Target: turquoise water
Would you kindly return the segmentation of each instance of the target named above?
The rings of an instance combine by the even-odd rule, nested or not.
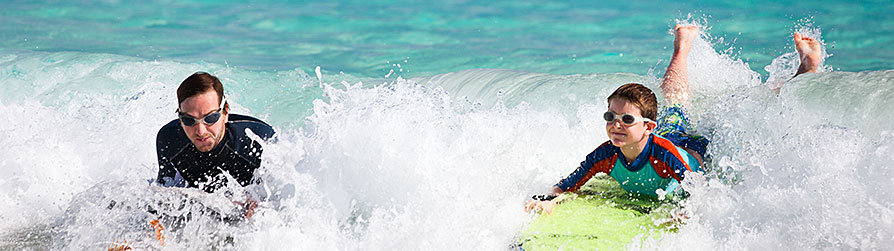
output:
[[[139,57],[143,59],[192,63],[203,62],[254,70],[270,71],[300,69],[312,75],[314,66],[320,66],[326,71],[362,77],[383,77],[393,70],[403,77],[425,76],[476,68],[498,68],[557,74],[611,73],[618,72],[644,74],[660,60],[666,60],[672,38],[668,35],[674,19],[686,19],[688,15],[707,19],[713,36],[725,38],[717,49],[731,49],[755,71],[767,76],[762,67],[775,57],[791,50],[791,33],[800,20],[809,19],[822,29],[825,42],[835,49],[828,63],[837,69],[853,72],[892,68],[892,28],[894,5],[887,1],[839,1],[805,2],[751,1],[728,3],[701,1],[682,3],[655,1],[588,2],[498,1],[467,2],[379,1],[300,2],[272,1],[245,3],[238,1],[104,1],[43,3],[39,1],[4,2],[0,14],[0,48],[28,51],[106,53]]]
[[[622,83],[639,82],[656,90],[673,47],[669,29],[679,22],[701,26],[688,63],[693,102],[690,112],[696,131],[712,140],[706,176],[693,175],[682,183],[692,195],[681,207],[691,218],[675,233],[639,236],[627,246],[632,249],[709,250],[798,250],[883,249],[894,245],[894,201],[887,190],[893,182],[894,101],[892,56],[892,2],[710,2],[676,3],[653,1],[595,2],[336,2],[332,3],[184,1],[158,2],[95,1],[75,2],[0,2],[0,121],[0,201],[0,250],[100,250],[125,240],[139,250],[507,250],[534,216],[522,211],[524,201],[571,172],[587,153],[607,139],[599,118],[606,105],[604,98]],[[175,118],[177,84],[194,71],[207,71],[221,77],[234,112],[258,116],[274,125],[280,140],[265,145],[262,190],[270,195],[250,223],[224,224],[204,212],[208,207],[225,213],[233,205],[221,197],[149,186],[146,181],[156,175],[155,136],[160,126]],[[825,59],[820,72],[791,79],[798,62],[791,40],[794,31],[822,39]],[[162,213],[192,216],[192,221],[169,233],[166,246],[159,246],[145,223],[151,217],[141,208],[163,204]],[[783,86],[778,96],[767,88]]]

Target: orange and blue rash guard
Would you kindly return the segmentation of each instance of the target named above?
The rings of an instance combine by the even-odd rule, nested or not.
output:
[[[681,148],[677,147],[669,140],[651,133],[645,148],[629,166],[619,148],[607,141],[590,153],[576,170],[556,185],[565,192],[578,190],[592,177],[598,173],[605,173],[614,178],[622,188],[629,192],[649,195],[653,197],[658,197],[657,190],[661,189],[669,192],[674,190],[687,172],[702,172],[696,159]]]

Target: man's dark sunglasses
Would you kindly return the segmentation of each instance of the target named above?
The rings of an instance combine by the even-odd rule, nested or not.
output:
[[[222,116],[222,112],[226,101],[225,99],[221,101],[221,107],[214,112],[210,113],[206,115],[200,119],[196,118],[181,112],[178,107],[177,111],[179,119],[185,126],[195,126],[200,120],[204,124],[209,126],[214,124],[218,122]]]

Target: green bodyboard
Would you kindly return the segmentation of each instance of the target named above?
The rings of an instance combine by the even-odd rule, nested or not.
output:
[[[528,251],[543,250],[618,250],[633,242],[636,236],[642,234],[661,234],[668,231],[674,231],[673,224],[658,224],[670,221],[670,209],[675,208],[676,204],[642,195],[630,194],[622,189],[614,179],[606,175],[596,175],[575,194],[565,199],[555,209],[551,215],[543,214],[538,216],[522,234],[519,243],[520,249]]]

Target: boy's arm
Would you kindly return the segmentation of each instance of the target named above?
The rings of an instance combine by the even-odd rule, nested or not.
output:
[[[695,163],[688,163],[690,154],[685,149],[677,147],[669,140],[659,137],[654,137],[653,142],[657,147],[652,149],[652,155],[650,159],[655,170],[658,175],[663,178],[672,178],[681,181],[684,177],[686,172],[696,172],[700,171],[700,164],[696,157]]]
[[[610,142],[606,142],[588,155],[578,168],[567,177],[563,179],[557,184],[551,187],[547,194],[556,196],[564,192],[571,191],[576,191],[594,175],[600,172],[610,172],[611,168],[616,160],[615,150]],[[525,211],[528,212],[533,210],[544,212],[551,214],[557,204],[557,200],[554,198],[544,200],[534,199],[528,201],[525,206]]]
[[[601,172],[605,173],[609,173],[617,158],[617,148],[611,145],[611,141],[607,141],[588,155],[578,168],[568,176],[554,186],[562,191],[561,192],[576,191],[594,175]]]
[[[541,199],[535,198],[540,195],[536,195],[525,204],[525,212],[535,211],[544,212],[551,214],[555,208],[558,202],[555,197],[551,198],[545,198]],[[548,191],[547,195],[557,196],[563,192],[562,189],[556,186],[554,186]]]
[[[683,148],[688,154],[692,156],[696,159],[699,166],[702,166],[704,162],[703,156],[696,151],[692,149],[687,148]]]
[[[552,195],[558,195],[562,193],[563,191],[562,189],[556,186],[553,186],[549,191],[547,194]]]

